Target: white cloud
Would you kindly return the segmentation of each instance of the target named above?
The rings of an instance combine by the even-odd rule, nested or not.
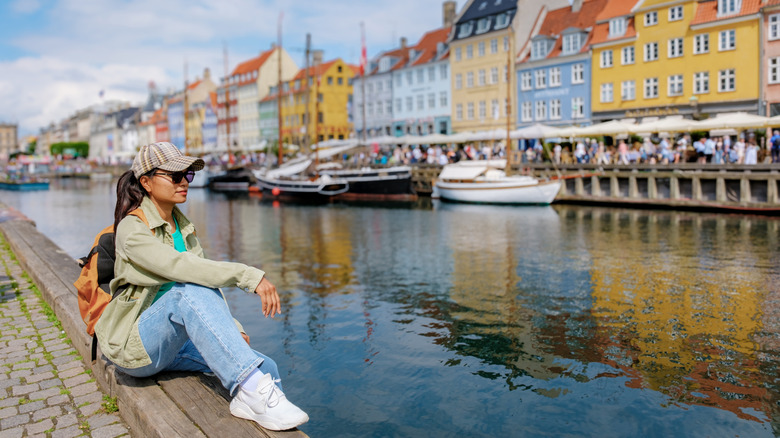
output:
[[[19,13],[25,14],[29,14],[34,12],[40,9],[41,5],[40,1],[36,0],[17,0],[12,2],[10,6],[12,11]]]
[[[27,56],[12,61],[0,62],[0,101],[12,103],[0,107],[0,120],[18,120],[22,133],[33,133],[40,127],[68,116],[80,109],[97,102],[99,89],[106,89],[106,99],[127,99],[138,104],[146,98],[146,84],[153,79],[161,90],[181,88],[185,61],[191,80],[209,66],[215,79],[223,75],[223,41],[228,44],[231,69],[239,62],[255,56],[276,41],[279,11],[284,8],[283,43],[297,62],[302,63],[305,33],[312,33],[314,47],[324,49],[326,59],[340,57],[355,64],[360,52],[360,23],[364,21],[369,55],[396,47],[400,36],[406,36],[412,45],[424,32],[441,26],[441,0],[404,0],[368,2],[356,0],[299,0],[292,2],[281,0],[141,0],[129,2],[121,0],[58,0],[36,13],[45,17],[44,23],[32,23],[28,32],[21,33],[5,42]],[[41,8],[37,0],[20,0],[12,6],[18,12],[33,12]]]

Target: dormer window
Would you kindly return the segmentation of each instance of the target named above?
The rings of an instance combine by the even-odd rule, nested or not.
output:
[[[550,46],[548,39],[542,39],[533,42],[532,46],[531,59],[536,60],[545,58],[549,52]]]
[[[444,50],[444,43],[440,42],[437,43],[436,51],[437,55],[440,55]]]
[[[480,34],[484,33],[488,31],[490,27],[490,19],[488,18],[483,18],[478,20],[477,25],[476,34]]]
[[[480,10],[484,10],[487,6],[487,1],[484,1],[480,4],[479,9]]]
[[[741,10],[742,0],[718,0],[718,16],[721,16],[735,14]]]
[[[562,51],[564,55],[576,53],[580,50],[582,44],[581,41],[581,33],[572,33],[563,36],[563,44]]]
[[[508,26],[509,24],[509,14],[507,13],[500,13],[496,18],[496,19],[495,29],[502,29]]]
[[[609,37],[616,37],[624,35],[626,31],[626,23],[627,21],[625,17],[618,17],[620,18],[615,18],[609,21]]]
[[[458,36],[458,38],[463,38],[467,37],[471,34],[473,27],[473,23],[474,22],[470,21],[460,25]]]
[[[391,65],[391,59],[388,57],[383,57],[379,62],[379,71],[384,72],[390,69]]]

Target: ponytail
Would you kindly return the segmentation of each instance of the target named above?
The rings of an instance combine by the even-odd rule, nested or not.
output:
[[[121,175],[117,183],[117,200],[114,215],[114,229],[116,229],[120,221],[126,217],[131,211],[139,207],[146,193],[145,189],[141,185],[139,181],[131,169]]]

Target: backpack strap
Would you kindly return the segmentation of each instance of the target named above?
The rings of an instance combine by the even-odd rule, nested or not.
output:
[[[142,222],[148,226],[149,226],[149,223],[143,211],[140,207],[137,208],[129,212],[128,215],[132,215],[137,217],[142,220]]]

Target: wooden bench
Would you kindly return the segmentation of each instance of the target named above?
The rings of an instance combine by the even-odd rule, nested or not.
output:
[[[268,431],[253,422],[233,417],[229,412],[229,395],[216,378],[194,373],[167,373],[144,379],[134,378],[118,371],[100,355],[95,364],[88,363],[91,356],[91,338],[87,335],[78,310],[76,291],[73,284],[80,271],[77,262],[38,230],[33,222],[15,210],[0,203],[0,230],[23,268],[39,288],[44,299],[54,311],[68,336],[88,367],[92,368],[94,376],[104,392],[117,397],[120,414],[136,436],[143,437],[276,437],[293,438],[308,437],[298,429],[281,432]]]

